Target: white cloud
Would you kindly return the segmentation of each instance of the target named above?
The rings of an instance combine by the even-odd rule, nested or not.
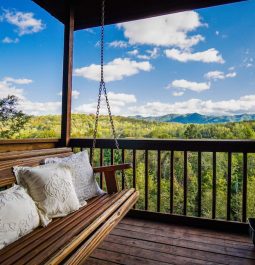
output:
[[[173,92],[172,95],[176,97],[182,96],[184,93],[183,91],[178,91],[180,92]]]
[[[248,95],[235,99],[216,101],[209,100],[191,99],[186,101],[171,103],[153,102],[149,102],[144,105],[137,106],[135,107],[129,108],[129,115],[155,116],[169,114],[173,113],[178,114],[182,114],[191,113],[195,112],[207,115],[231,115],[245,113],[255,113],[255,95]]]
[[[137,99],[136,99],[135,95],[131,94],[119,93],[109,92],[108,94],[108,98],[110,103],[111,109],[113,115],[121,115],[125,114],[126,107],[136,103]],[[79,106],[74,109],[75,112],[81,113],[94,114],[96,111],[97,104],[96,101],[92,103],[90,103],[84,104]],[[104,94],[101,99],[101,105],[100,114],[108,114],[105,102]]]
[[[24,92],[23,89],[16,88],[14,84],[9,82],[7,82],[4,80],[0,80],[0,98],[4,98],[8,96],[9,95],[14,95],[20,98],[24,98],[23,93]]]
[[[21,35],[36,33],[42,31],[45,27],[45,26],[42,21],[42,20],[34,18],[34,14],[30,12],[26,13],[25,12],[5,10],[2,16],[2,20],[4,20],[18,28],[18,32],[19,36],[23,36]]]
[[[219,51],[214,48],[212,48],[205,51],[200,52],[192,53],[189,51],[183,51],[176,49],[166,49],[165,52],[166,56],[171,59],[176,60],[180,62],[197,61],[203,62],[206,63],[218,63],[222,64],[225,62],[220,53],[219,55]]]
[[[128,47],[128,43],[124,41],[119,41],[121,40],[117,41],[117,40],[110,43],[109,44],[110,47],[119,48],[127,48]]]
[[[133,49],[135,50],[129,51],[128,50],[127,54],[134,56],[138,55],[139,53],[138,49]]]
[[[188,35],[193,31],[202,26],[204,26],[198,13],[194,11],[189,11],[162,16],[128,22],[118,24],[118,28],[123,28],[125,37],[129,39],[130,44],[143,44],[159,46],[174,46],[182,48],[188,48],[193,46],[204,40],[204,37],[198,34],[196,35]]]
[[[4,37],[6,38],[2,39],[2,43],[9,44],[14,43],[15,44],[19,42],[19,38],[15,38],[13,39],[9,37]]]
[[[121,80],[125,77],[131,76],[137,74],[141,71],[145,71],[148,72],[152,70],[152,65],[147,61],[139,62],[132,60],[128,58],[117,58],[112,61],[108,63],[104,66],[105,80],[106,82],[112,81]],[[92,64],[89,66],[75,69],[74,71],[74,75],[82,77],[88,79],[98,81],[100,80],[100,65]]]
[[[155,47],[151,50],[148,50],[146,51],[149,55],[151,59],[156,59],[158,57],[159,53],[159,48]]]
[[[15,85],[26,85],[32,83],[32,80],[28,79],[17,79],[10,77],[6,77],[1,80],[0,81],[0,99],[3,98],[7,97],[9,95],[14,95],[19,98],[19,109],[30,115],[36,115],[55,114],[59,114],[61,109],[61,102],[35,102],[30,100],[26,98],[24,94],[24,90],[16,87]]]
[[[211,71],[207,73],[204,76],[206,79],[215,81],[218,80],[223,80],[227,78],[232,78],[236,77],[237,73],[236,72],[232,72],[225,74],[224,72],[220,71]]]
[[[60,114],[61,112],[61,102],[57,101],[57,102],[33,102],[27,99],[26,99],[19,101],[19,108],[24,112],[30,115],[39,115],[56,114]]]
[[[72,96],[74,99],[78,99],[80,94],[81,93],[77,90],[72,90]],[[60,96],[62,96],[62,91],[57,94]]]
[[[183,79],[179,79],[181,80],[175,80],[169,85],[168,86],[169,89],[170,87],[179,89],[184,90],[190,90],[192,91],[199,92],[210,89],[210,83],[202,82],[201,83],[188,81]]]
[[[31,84],[33,81],[34,80],[24,78],[20,79],[15,79],[11,77],[5,77],[3,80],[3,82],[8,83],[23,85]]]
[[[154,48],[150,50],[151,49],[144,51],[148,54],[139,54],[139,50],[137,49],[135,49],[131,51],[127,52],[128,55],[135,56],[139,59],[145,60],[156,59],[159,55],[159,48],[155,47]]]

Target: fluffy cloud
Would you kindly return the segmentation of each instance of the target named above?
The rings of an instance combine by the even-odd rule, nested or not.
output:
[[[135,56],[139,59],[145,60],[156,59],[159,55],[159,48],[155,47],[154,48],[150,50],[151,49],[146,50],[145,53],[146,54],[140,54],[138,49],[135,49],[131,51],[128,51],[127,54],[131,56]]]
[[[210,83],[202,82],[201,83],[188,81],[184,79],[179,79],[181,80],[174,80],[169,86],[168,84],[168,88],[175,88],[183,90],[189,90],[197,92],[199,92],[210,89]]]
[[[135,50],[129,51],[127,53],[128,55],[135,56],[139,54],[139,53],[138,49],[133,49]]]
[[[0,81],[0,98],[4,98],[8,96],[9,95],[14,95],[19,98],[19,104],[18,108],[28,114],[33,115],[57,114],[59,114],[61,109],[61,102],[35,102],[30,100],[26,98],[24,94],[24,90],[20,88],[17,88],[16,85],[27,85],[32,83],[33,81],[32,80],[23,78],[24,79],[17,79],[10,77],[6,77],[1,80]]]
[[[114,41],[110,43],[109,44],[110,47],[119,48],[127,48],[128,47],[128,43],[124,41],[116,41],[118,40]]]
[[[42,20],[34,18],[34,14],[30,12],[28,13],[21,12],[17,11],[4,10],[4,12],[1,18],[7,22],[17,27],[17,29],[19,36],[23,36],[21,35],[36,33],[42,31],[45,27],[45,26],[42,21]]]
[[[24,85],[31,84],[33,81],[30,79],[23,78],[21,79],[15,79],[11,77],[5,77],[3,80],[4,83],[8,83],[15,84]]]
[[[81,93],[77,90],[72,90],[72,96],[74,99],[78,99],[80,94]],[[62,96],[62,91],[57,94],[60,96]]]
[[[188,35],[193,31],[202,26],[203,26],[201,19],[198,13],[194,11],[187,11],[189,12],[184,12],[161,16],[140,20],[117,24],[119,28],[123,28],[125,37],[129,39],[130,44],[143,44],[159,46],[175,46],[181,48],[188,48],[193,46],[204,40],[204,37],[198,34],[196,35]]]
[[[183,91],[175,91],[177,92],[173,92],[172,95],[176,97],[182,96],[184,93]]]
[[[24,112],[29,114],[30,115],[39,115],[56,114],[60,114],[61,112],[61,105],[62,105],[60,101],[54,102],[33,102],[27,99],[24,99],[19,102],[19,108]]]
[[[147,104],[129,108],[129,115],[137,115],[139,114],[145,116],[152,116],[165,115],[166,113],[171,114],[169,113],[183,114],[196,112],[207,115],[231,115],[245,113],[255,113],[255,95],[247,95],[236,99],[225,100],[219,101],[205,100],[195,99],[191,99],[187,101],[180,102],[176,102],[171,104],[169,103],[155,102],[148,102]]]
[[[9,82],[4,79],[2,80],[0,80],[0,98],[4,98],[8,96],[9,95],[14,95],[18,97],[23,99],[24,98],[23,93],[24,92],[23,89],[17,88],[15,86],[12,82]]]
[[[176,49],[166,49],[165,52],[166,56],[171,59],[179,61],[179,62],[198,61],[206,63],[218,63],[222,64],[225,62],[218,50],[212,48],[205,51],[200,52],[192,53],[189,51],[184,51]]]
[[[227,78],[233,78],[237,76],[236,72],[232,72],[225,74],[224,72],[220,71],[213,71],[206,73],[204,76],[206,79],[215,81],[218,80],[223,80]]]
[[[18,43],[19,42],[19,38],[15,38],[13,39],[9,37],[4,37],[6,38],[2,39],[2,43],[9,44],[14,43]]]
[[[108,98],[110,102],[111,108],[111,110],[114,115],[119,115],[124,113],[127,106],[136,102],[137,101],[135,95],[131,94],[119,93],[109,92],[108,94]],[[75,112],[82,113],[95,114],[96,110],[97,103],[95,102],[91,103],[81,105],[74,109]],[[100,113],[103,114],[108,114],[107,110],[104,96],[102,96],[101,101],[101,108]]]
[[[147,72],[152,70],[152,65],[147,61],[139,62],[132,60],[128,58],[118,58],[108,63],[104,66],[105,80],[106,82],[112,81],[121,80],[125,77],[131,76],[136,74],[140,72],[141,71],[145,71]],[[74,75],[82,77],[88,79],[98,81],[100,80],[100,65],[92,64],[89,66],[75,69],[74,71]]]

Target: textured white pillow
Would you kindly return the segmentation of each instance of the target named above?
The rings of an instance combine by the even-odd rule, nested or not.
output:
[[[69,166],[72,174],[73,180],[74,185],[77,196],[82,205],[84,201],[96,196],[104,193],[100,188],[94,176],[92,167],[91,167],[87,151],[84,151],[80,152],[64,158],[57,158],[59,157],[51,158],[46,158],[44,162],[47,163],[60,163]]]
[[[50,221],[55,217],[60,217],[65,216],[74,211],[80,209],[80,204],[76,194],[73,186],[71,173],[69,168],[65,165],[55,164],[51,164],[49,165],[45,165],[34,167],[14,167],[14,171],[17,181],[17,183],[26,188],[28,192],[35,202],[37,207],[38,207],[42,225],[47,226]]]
[[[0,249],[1,249],[25,235],[29,233],[33,230],[40,225],[40,220],[37,209],[34,202],[22,187],[16,185],[9,189],[0,192]]]

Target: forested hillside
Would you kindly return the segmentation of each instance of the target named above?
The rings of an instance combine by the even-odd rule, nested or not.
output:
[[[211,138],[216,139],[255,139],[255,121],[218,124],[185,124],[161,122],[138,120],[133,118],[119,117],[114,117],[117,134],[119,138],[125,138],[129,137],[136,138],[153,138],[168,139],[175,138],[196,139],[203,138],[207,139]],[[23,130],[13,136],[13,138],[35,138],[58,137],[60,136],[60,116],[54,115],[50,115],[48,116],[38,116],[32,117]],[[94,115],[74,114],[72,116],[72,137],[92,137],[94,126]],[[98,137],[102,137],[106,138],[111,136],[111,129],[109,125],[109,118],[106,116],[100,116],[99,125]]]

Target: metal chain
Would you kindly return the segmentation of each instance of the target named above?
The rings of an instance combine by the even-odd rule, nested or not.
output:
[[[96,140],[98,128],[98,125],[99,117],[101,100],[102,90],[104,91],[104,94],[110,122],[113,136],[116,148],[118,151],[120,150],[116,132],[112,115],[106,87],[104,79],[104,33],[105,5],[105,0],[102,0],[101,27],[101,43],[100,48],[101,46],[100,55],[101,71],[101,75],[99,89],[97,107],[95,120],[95,124],[93,136],[93,144],[92,149],[91,160],[92,166],[94,162],[94,155],[96,144]],[[124,171],[123,172],[124,184],[126,188],[127,186],[127,182]]]

